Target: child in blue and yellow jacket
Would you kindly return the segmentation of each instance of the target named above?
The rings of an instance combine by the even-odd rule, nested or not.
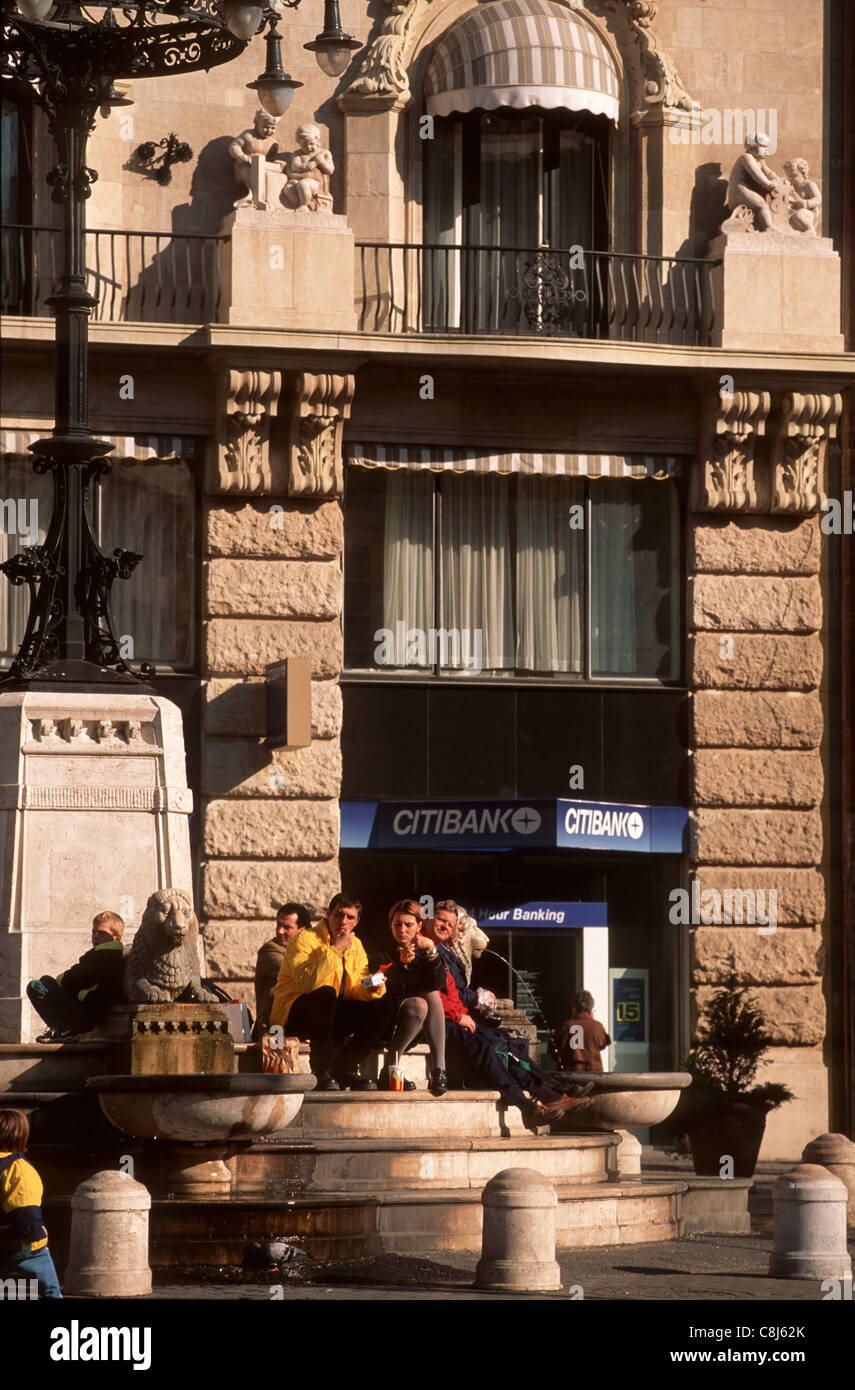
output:
[[[0,1114],[0,1279],[37,1279],[40,1298],[62,1298],[58,1277],[48,1247],[48,1238],[42,1217],[41,1205],[43,1185],[38,1173],[25,1157],[29,1136],[29,1123],[23,1112],[13,1109],[1,1109]]]

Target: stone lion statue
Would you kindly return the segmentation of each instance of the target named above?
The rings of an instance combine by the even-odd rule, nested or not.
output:
[[[125,983],[127,998],[130,1003],[189,1002],[216,1002],[216,996],[202,988],[195,936],[199,926],[188,893],[175,889],[162,889],[153,893],[149,898],[125,965]]]

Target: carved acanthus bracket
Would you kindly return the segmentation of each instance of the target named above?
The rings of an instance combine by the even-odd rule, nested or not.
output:
[[[342,440],[343,422],[349,417],[356,379],[352,375],[325,373],[315,374],[301,373],[294,380],[293,391],[289,392],[289,417],[288,494],[293,497],[340,496],[343,485]]]
[[[701,430],[702,452],[702,472],[698,474],[693,504],[695,511],[754,511],[758,503],[755,475],[755,448],[757,439],[764,435],[771,402],[770,393],[744,390],[725,395],[715,394],[706,399],[702,413]]]
[[[826,459],[829,439],[836,437],[838,421],[842,411],[842,396],[838,394],[792,393],[784,397],[780,416],[772,439],[771,454],[772,482],[772,512],[810,513],[819,509],[823,501]]]
[[[357,98],[360,104],[404,107],[411,97],[408,66],[417,33],[416,18],[420,16],[432,0],[386,0],[388,10],[375,37],[371,40],[361,60],[355,77],[339,102],[349,107],[351,98]]]
[[[588,8],[611,21],[632,86],[633,123],[637,124],[649,114],[656,112],[692,111],[693,103],[674,62],[651,27],[656,16],[657,0],[589,0]]]
[[[270,429],[271,419],[276,413],[282,385],[282,373],[269,370],[224,368],[218,375],[217,384],[216,437],[211,446],[208,475],[208,490],[215,492],[262,493],[271,491]]]

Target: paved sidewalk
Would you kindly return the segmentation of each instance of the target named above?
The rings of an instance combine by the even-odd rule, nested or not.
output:
[[[819,1280],[785,1280],[768,1278],[768,1262],[772,1244],[771,1233],[734,1236],[694,1236],[679,1240],[639,1245],[558,1252],[563,1284],[560,1294],[510,1295],[515,1301],[524,1296],[555,1301],[583,1298],[587,1301],[621,1300],[628,1301],[825,1301]],[[428,1252],[419,1257],[382,1255],[347,1261],[313,1262],[287,1267],[284,1276],[261,1274],[256,1276],[224,1271],[222,1282],[198,1283],[193,1277],[170,1284],[160,1282],[149,1298],[156,1300],[189,1299],[336,1301],[502,1299],[505,1295],[480,1293],[472,1287],[477,1259],[476,1253]],[[849,1250],[855,1257],[855,1242]]]

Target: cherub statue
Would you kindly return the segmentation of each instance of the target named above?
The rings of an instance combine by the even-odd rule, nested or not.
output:
[[[330,151],[322,147],[320,130],[315,124],[307,123],[298,128],[296,136],[300,149],[283,157],[287,160],[287,181],[283,189],[283,199],[293,207],[307,207],[316,212],[321,205],[331,209],[332,200],[329,194],[329,179],[335,169]]]
[[[821,203],[821,193],[818,184],[808,178],[809,168],[807,161],[800,157],[785,163],[784,167],[793,189],[788,202],[791,209],[790,224],[797,232],[816,235],[816,229]]]
[[[766,163],[764,157],[769,145],[769,137],[761,133],[748,135],[745,141],[745,151],[736,161],[730,174],[726,202],[731,216],[722,226],[723,231],[754,229],[755,219],[761,231],[770,230],[773,226],[773,214],[765,195],[777,192],[780,188],[782,181]]]
[[[277,120],[261,107],[255,113],[253,128],[245,130],[229,143],[229,152],[234,162],[236,180],[247,189],[246,196],[237,200],[235,206],[254,206],[264,211],[268,205],[266,184],[268,171],[281,174],[281,160],[284,156],[279,151],[275,136]]]

